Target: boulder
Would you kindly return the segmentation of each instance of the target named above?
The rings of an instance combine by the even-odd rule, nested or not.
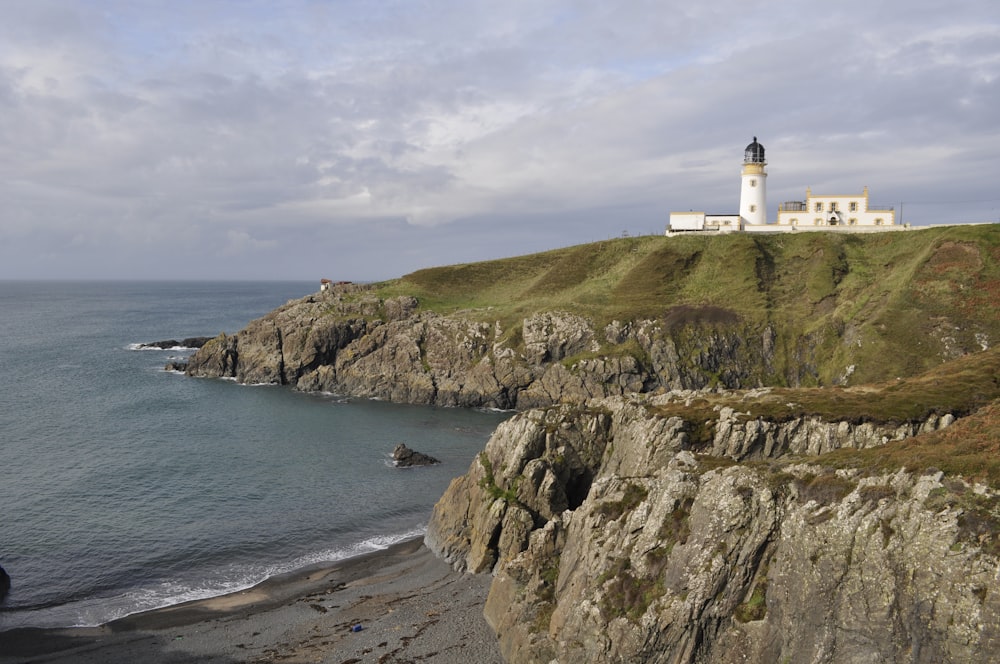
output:
[[[398,467],[406,467],[432,465],[440,463],[438,459],[422,453],[413,450],[401,443],[396,446],[393,453],[394,464]]]

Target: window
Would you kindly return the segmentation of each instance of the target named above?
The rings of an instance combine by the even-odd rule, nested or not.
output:
[[[858,203],[855,201],[851,201],[849,205],[849,211],[852,212],[856,212],[858,208]]]
[[[817,226],[822,224],[822,219],[820,218],[815,218],[814,223],[814,225],[818,225]]]
[[[751,178],[749,181],[749,185],[752,187],[756,187],[757,186],[757,182],[755,178]]]
[[[750,205],[749,210],[752,213],[756,212],[756,205]]]
[[[850,218],[849,220],[849,224],[852,225],[856,225],[857,223],[857,219],[855,218]]]
[[[798,221],[798,219],[796,218],[791,218],[790,222],[792,226],[797,225]]]
[[[830,212],[836,212],[837,210],[837,202],[830,202],[829,206]]]
[[[817,212],[821,212],[822,210],[822,203],[820,202],[816,202],[815,205],[815,211]]]
[[[883,223],[883,219],[881,218],[876,218],[875,221],[875,225],[882,225]]]

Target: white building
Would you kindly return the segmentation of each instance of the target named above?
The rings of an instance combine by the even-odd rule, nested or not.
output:
[[[784,202],[779,207],[777,225],[787,227],[803,226],[840,227],[879,227],[895,225],[895,213],[893,207],[871,207],[869,203],[869,191],[866,185],[860,195],[815,195],[807,188],[805,201]]]
[[[672,212],[670,216],[669,229],[676,231],[709,231],[730,232],[740,230],[742,225],[739,214],[723,215],[707,214],[702,211],[690,211],[688,212]]]
[[[668,235],[689,232],[785,232],[823,230],[854,232],[875,232],[893,230],[904,230],[903,226],[897,225],[893,208],[870,208],[868,186],[859,195],[814,195],[807,188],[805,201],[784,202],[780,205],[776,223],[768,223],[766,216],[766,165],[764,148],[754,136],[753,142],[746,147],[741,175],[740,205],[738,214],[708,214],[701,211],[671,212],[667,231]]]

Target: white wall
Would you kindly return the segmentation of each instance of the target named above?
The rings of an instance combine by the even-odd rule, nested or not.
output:
[[[767,175],[762,165],[752,164],[745,164],[741,176],[740,213],[747,225],[762,225],[767,223],[766,194],[766,181]]]
[[[670,215],[668,230],[681,231],[703,230],[705,225],[705,212],[671,212]]]

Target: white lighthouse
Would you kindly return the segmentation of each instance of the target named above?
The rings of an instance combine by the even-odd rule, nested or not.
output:
[[[765,170],[766,163],[764,147],[754,137],[753,142],[746,147],[741,177],[740,212],[741,226],[766,224],[766,182],[767,174]]]
[[[869,205],[869,190],[866,185],[861,194],[816,195],[807,187],[805,200],[783,202],[778,207],[777,221],[771,223],[767,222],[766,193],[765,149],[755,138],[745,149],[741,178],[739,213],[713,214],[695,210],[671,212],[666,232],[667,236],[691,233],[730,233],[734,232],[785,233],[816,231],[863,233],[906,230],[910,226],[896,223],[895,210],[891,207]]]

